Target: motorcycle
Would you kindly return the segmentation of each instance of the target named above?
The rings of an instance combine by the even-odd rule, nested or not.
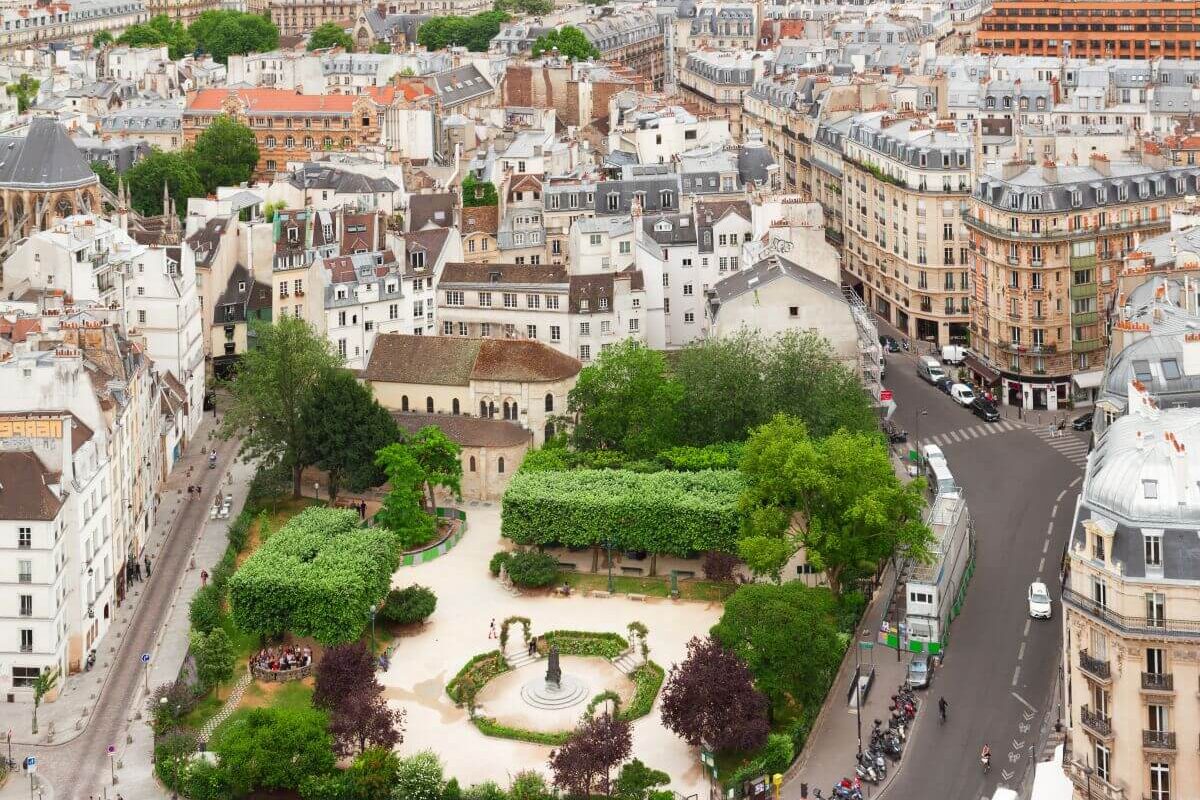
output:
[[[901,344],[904,351],[907,352],[910,350],[910,344],[908,338],[903,338]]]
[[[902,749],[899,741],[896,737],[881,733],[877,733],[872,735],[871,744],[872,747],[893,760],[899,760],[902,753]]]
[[[861,764],[856,764],[855,771],[856,776],[861,779],[873,784],[878,784],[881,780],[875,771],[873,766],[865,766]]]
[[[94,667],[96,660],[96,650],[91,650],[87,656],[85,669],[89,671]]]
[[[897,696],[893,696],[893,701],[890,707],[893,712],[893,719],[897,719],[901,716],[910,721],[915,718],[916,708],[914,704]]]
[[[907,726],[905,722],[893,719],[889,724],[888,730],[892,732],[895,737],[902,743],[906,740]]]
[[[981,755],[982,770],[984,774],[988,773],[990,769],[990,762],[991,758],[990,753]]]

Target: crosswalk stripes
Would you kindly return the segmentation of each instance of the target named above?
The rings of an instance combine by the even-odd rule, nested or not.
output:
[[[1061,454],[1081,470],[1085,470],[1089,449],[1090,434],[1076,432],[1071,430],[1055,431],[1049,426],[1030,427],[1031,432]]]
[[[941,446],[952,444],[962,443],[989,436],[1025,428],[1026,426],[1014,421],[1004,420],[999,422],[980,424],[922,438],[920,445],[932,443]]]

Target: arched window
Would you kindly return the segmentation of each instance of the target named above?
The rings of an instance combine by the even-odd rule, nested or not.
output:
[[[431,396],[426,398],[426,409],[427,413],[434,413],[434,401]]]
[[[498,460],[498,473],[504,473],[505,469],[505,465],[504,458],[500,457]]]
[[[476,460],[474,456],[469,457],[469,471],[474,472],[476,471]]]
[[[496,414],[496,406],[494,401],[489,401],[488,414],[487,416],[493,419]]]
[[[460,401],[455,397],[452,401],[452,414],[456,415],[460,414]]]
[[[408,395],[402,394],[400,397],[400,411],[408,411]]]
[[[480,412],[479,414],[481,418],[486,418],[488,415],[487,405],[485,401],[481,400],[480,403]]]
[[[511,419],[515,421],[518,419],[519,413],[519,409],[518,404],[515,400],[511,407]]]
[[[503,406],[503,419],[507,420],[510,419],[510,404],[506,401],[504,401]]]
[[[552,412],[554,409],[554,399],[552,393],[547,393],[545,396],[545,412]]]

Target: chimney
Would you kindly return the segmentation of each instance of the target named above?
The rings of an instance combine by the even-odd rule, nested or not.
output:
[[[1101,153],[1097,152],[1092,152],[1089,158],[1089,166],[1101,175],[1106,177],[1111,176],[1111,166],[1108,157]]]
[[[1025,173],[1029,166],[1028,162],[1018,159],[1014,159],[1006,162],[1002,165],[1002,180],[1011,180]]]
[[[1057,166],[1055,161],[1047,159],[1042,162],[1042,176],[1044,181],[1048,184],[1058,184]]]

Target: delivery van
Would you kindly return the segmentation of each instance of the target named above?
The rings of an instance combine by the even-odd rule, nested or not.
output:
[[[929,356],[923,356],[918,359],[917,366],[917,371],[918,375],[929,383],[934,384],[940,379],[947,375],[937,360]]]

